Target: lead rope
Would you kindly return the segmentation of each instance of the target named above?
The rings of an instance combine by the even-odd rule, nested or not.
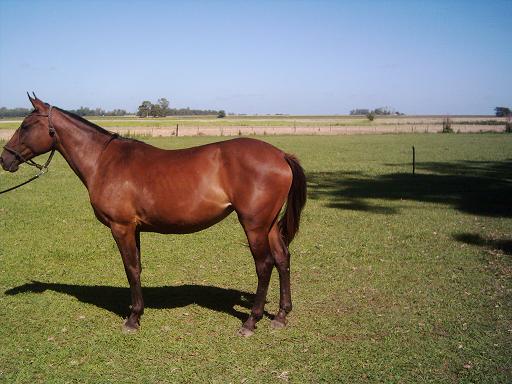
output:
[[[48,172],[48,169],[55,152],[55,138],[56,132],[51,122],[51,112],[53,107],[51,105],[48,112],[49,134],[53,137],[52,150],[46,162],[42,165],[38,164],[31,159],[27,160],[21,154],[14,150],[6,146],[3,147],[8,151],[12,153],[22,161],[22,162],[35,167],[39,169],[39,171],[36,175],[25,181],[13,187],[0,191],[0,194],[6,193],[10,191],[14,190],[35,180],[41,176]]]

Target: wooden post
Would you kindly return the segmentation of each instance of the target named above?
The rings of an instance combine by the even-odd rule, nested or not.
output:
[[[413,176],[415,173],[415,148],[416,147],[412,146],[413,160]]]
[[[176,124],[176,137],[180,136],[179,135],[179,124]]]

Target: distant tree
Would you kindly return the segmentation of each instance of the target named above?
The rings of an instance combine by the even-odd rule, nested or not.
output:
[[[110,116],[123,116],[127,115],[127,111],[123,109],[114,109],[114,110],[106,112],[105,111],[105,115]]]
[[[219,112],[218,110],[217,118],[223,118],[227,115],[226,114],[224,110],[220,110]]]
[[[74,113],[80,116],[89,116],[94,115],[94,111],[87,107],[84,107],[82,106],[78,109],[74,110],[70,110],[70,112]]]
[[[96,108],[94,111],[94,116],[104,116],[105,114],[105,110],[104,110],[100,108]]]
[[[98,108],[93,109],[86,107],[81,107],[78,109],[73,110],[69,110],[69,112],[76,114],[80,116],[123,116],[127,114],[128,113],[124,110],[120,109],[115,109],[111,111],[106,111],[103,109],[98,107]]]
[[[147,118],[150,114],[152,108],[152,104],[150,101],[144,100],[141,105],[138,107],[137,116],[141,117],[145,117]]]
[[[218,115],[219,111],[215,110],[210,110],[190,109],[189,107],[176,109],[177,108],[169,108],[169,101],[165,98],[158,98],[156,105],[147,100],[142,102],[142,103],[138,108],[137,115],[141,117],[146,117],[150,116],[157,117],[174,116],[197,115]]]
[[[174,109],[174,108],[169,110],[169,115],[175,115],[173,116],[180,115],[178,116],[193,115],[217,115],[219,111],[213,110],[205,110],[191,109],[188,107],[186,108]]]
[[[391,114],[400,115],[404,115],[399,112],[394,110],[393,108],[387,107],[380,107],[373,110],[368,109],[364,108],[360,108],[354,109],[350,111],[350,115],[361,115],[368,116],[368,114],[372,113],[375,115],[393,115]]]
[[[369,121],[373,121],[375,118],[375,114],[372,110],[372,112],[370,112],[365,116],[367,117]]]
[[[376,108],[373,112],[377,115],[390,115],[394,113],[394,109],[393,111],[390,107],[378,107],[380,108]]]
[[[368,109],[357,108],[350,111],[350,115],[368,115],[370,112],[370,110]]]
[[[165,98],[159,98],[157,102],[160,108],[159,107],[160,116],[164,117],[170,114],[169,103],[169,101]]]
[[[4,107],[0,107],[0,118],[20,117],[24,117],[30,113],[30,110],[26,108],[14,108],[12,109]]]
[[[511,115],[512,114],[510,108],[506,107],[495,107],[495,115],[498,117],[507,117]]]
[[[93,109],[86,107],[81,106],[79,109],[73,109],[67,110],[70,112],[80,116],[123,116],[127,114],[126,110],[120,109],[115,109],[111,111],[107,111],[101,108],[97,108]],[[13,117],[22,117],[27,116],[30,112],[30,110],[26,108],[17,108],[9,109],[5,107],[0,107],[0,118]]]
[[[151,104],[150,110],[149,114],[153,117],[160,117],[162,116],[162,112],[161,107],[159,104]]]

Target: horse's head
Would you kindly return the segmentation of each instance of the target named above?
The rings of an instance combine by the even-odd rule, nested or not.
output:
[[[24,120],[4,147],[4,149],[0,157],[0,164],[4,170],[11,172],[17,171],[20,164],[29,160],[38,155],[48,152],[54,144],[54,137],[55,133],[51,124],[51,107],[36,97],[32,98],[28,95],[34,109]]]

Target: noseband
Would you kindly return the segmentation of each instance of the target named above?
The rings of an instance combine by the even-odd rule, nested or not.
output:
[[[48,117],[49,130],[49,134],[53,140],[51,147],[51,152],[46,162],[42,165],[35,162],[31,159],[27,159],[19,152],[14,149],[7,146],[2,147],[7,151],[14,155],[20,162],[20,164],[26,163],[27,164],[35,167],[40,170],[36,175],[24,182],[13,187],[0,191],[0,194],[2,194],[18,188],[38,178],[47,172],[51,161],[54,155],[55,151],[56,136],[56,132],[52,124],[51,119],[52,106],[49,106],[48,115],[38,114],[41,116]],[[20,136],[20,129],[18,132],[18,141],[20,142],[19,138]]]

